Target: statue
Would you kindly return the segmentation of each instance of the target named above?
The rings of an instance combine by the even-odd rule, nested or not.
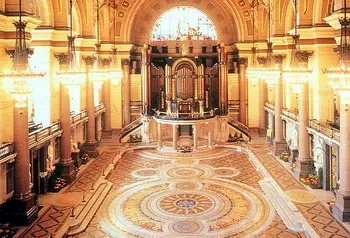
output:
[[[53,172],[55,170],[55,166],[53,165],[54,157],[54,152],[53,154],[54,149],[51,142],[50,143],[48,147],[48,152],[46,160],[46,168],[47,172]]]
[[[294,127],[293,136],[291,140],[290,148],[293,150],[297,150],[298,148],[298,132],[296,128],[297,127]]]
[[[80,150],[79,151],[78,146],[75,142],[74,144],[72,137],[71,139],[71,145],[70,149],[71,147],[71,152],[79,152]]]
[[[182,56],[187,56],[188,50],[188,46],[185,44],[183,44],[182,47]]]

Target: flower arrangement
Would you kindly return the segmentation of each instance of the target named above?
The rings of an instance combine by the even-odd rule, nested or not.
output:
[[[89,160],[90,159],[88,154],[84,154],[81,159],[82,160],[82,164],[86,164]]]
[[[312,188],[316,189],[321,187],[321,186],[318,179],[316,175],[311,174],[307,174],[309,175],[306,175],[300,178],[300,181],[305,184],[311,187]]]
[[[292,171],[293,173],[295,170],[297,165],[295,164],[297,163],[292,163],[292,166],[291,164],[290,168]]]
[[[0,223],[0,236],[1,238],[5,238],[14,237],[14,236],[17,232],[18,229],[13,227],[8,223]]]
[[[228,142],[243,142],[243,137],[242,132],[239,137],[236,131],[233,137],[231,133],[229,135]]]
[[[290,152],[286,151],[284,152],[280,155],[280,159],[284,161],[284,162],[288,162],[289,160],[289,153]]]
[[[53,186],[53,190],[57,192],[59,191],[67,185],[67,183],[65,179],[61,178],[57,177],[59,178],[56,178],[56,179]]]
[[[191,147],[189,146],[182,146],[180,149],[182,153],[187,153],[192,151]]]
[[[333,198],[331,202],[327,202],[329,210],[331,211],[329,212],[332,212],[333,206],[335,203],[335,198]]]

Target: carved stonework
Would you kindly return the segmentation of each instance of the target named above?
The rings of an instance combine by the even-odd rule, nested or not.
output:
[[[240,58],[239,61],[240,65],[246,64],[244,65],[246,65],[248,61],[248,59],[246,58]]]
[[[110,67],[110,64],[112,60],[111,58],[103,58],[101,61],[103,67],[106,68]]]
[[[267,61],[267,58],[265,57],[258,57],[257,60],[260,66],[261,65],[265,65]]]
[[[300,61],[298,62],[304,63],[308,63],[309,59],[313,53],[314,52],[301,51],[299,51],[295,53],[295,57]]]
[[[55,56],[60,65],[68,65],[69,63],[69,58],[67,53],[55,53]]]
[[[284,59],[285,59],[286,56],[284,55],[276,54],[278,55],[273,55],[273,57],[272,58],[274,63],[277,64],[282,64]]]
[[[8,55],[10,55],[10,58],[13,59],[15,52],[15,50],[14,49],[10,50],[6,50],[8,49],[5,50]],[[34,51],[34,49],[30,48],[26,48],[26,52],[28,57],[31,55],[33,55]]]
[[[96,57],[94,56],[84,56],[82,57],[86,64],[87,65],[93,65],[96,60]]]

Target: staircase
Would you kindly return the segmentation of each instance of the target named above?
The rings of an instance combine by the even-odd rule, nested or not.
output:
[[[140,128],[143,123],[142,121],[142,117],[140,117],[134,121],[123,128],[120,132],[119,138],[119,142],[122,142],[123,138],[124,138],[130,135],[134,132],[139,128]]]
[[[245,125],[238,121],[232,117],[229,117],[228,119],[228,123],[231,128],[232,129],[238,133],[242,133],[246,140],[250,141],[251,140],[251,136],[249,128]]]

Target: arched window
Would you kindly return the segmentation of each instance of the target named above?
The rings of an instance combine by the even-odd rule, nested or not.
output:
[[[210,18],[205,14],[199,10],[191,7],[179,7],[173,8],[165,12],[156,22],[153,27],[152,32],[152,41],[177,40],[216,40],[217,38],[216,30],[214,25]]]

